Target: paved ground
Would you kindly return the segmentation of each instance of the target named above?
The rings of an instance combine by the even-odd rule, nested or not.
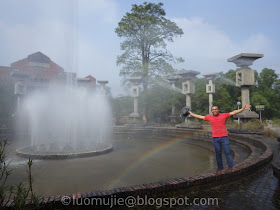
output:
[[[276,132],[276,134],[277,132],[279,136],[280,134],[280,126],[274,126],[270,128],[272,130]]]

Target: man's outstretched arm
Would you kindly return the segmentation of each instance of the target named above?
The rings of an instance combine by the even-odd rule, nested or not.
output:
[[[194,117],[200,119],[205,120],[205,116],[195,114],[190,111],[188,112]]]
[[[231,112],[230,111],[230,116],[235,115],[247,109],[250,109],[251,107],[251,105],[247,104],[243,106],[243,108],[236,110],[235,110]]]

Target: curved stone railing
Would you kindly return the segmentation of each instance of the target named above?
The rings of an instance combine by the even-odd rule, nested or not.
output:
[[[280,160],[275,161],[272,165],[273,171],[274,176],[280,180]]]
[[[273,171],[274,176],[280,180],[280,157],[278,157],[278,159],[274,161],[272,165]],[[280,144],[280,136],[279,137],[278,135],[277,140]]]
[[[257,155],[255,146],[254,146],[243,141],[241,141],[236,138],[234,138],[230,137],[231,147],[231,152],[235,163],[236,162],[245,161],[248,159],[243,159],[241,158],[238,150],[234,149],[233,149],[232,145],[234,144],[239,146],[237,147],[241,147],[243,148],[247,151],[248,155],[248,157],[253,157]],[[207,136],[207,138],[203,139],[202,140],[200,136],[196,137],[195,136],[196,141],[200,141],[199,142],[203,141],[208,143],[208,147],[204,147],[215,152],[214,148],[212,145],[212,139],[210,133],[202,136]],[[189,143],[192,144],[194,143]],[[199,145],[198,143],[197,145]],[[210,149],[209,147],[210,145]]]
[[[215,173],[207,173],[189,177],[183,177],[165,180],[147,184],[143,184],[116,188],[107,190],[88,192],[90,193],[77,193],[66,195],[47,196],[40,199],[40,205],[45,208],[61,208],[65,207],[62,202],[66,197],[71,202],[80,200],[84,198],[94,199],[95,198],[102,198],[106,199],[115,198],[126,198],[130,196],[148,196],[155,197],[163,195],[165,196],[169,194],[180,193],[181,191],[188,192],[195,190],[203,189],[209,187],[232,181],[233,180],[241,178],[245,175],[250,174],[270,163],[273,157],[273,150],[271,146],[260,140],[242,135],[234,134],[230,135],[230,139],[248,149],[250,155],[243,161],[235,165],[231,173],[226,173],[223,171],[220,175],[215,175]],[[184,130],[177,129],[155,128],[151,129],[149,128],[143,133],[154,134],[156,135],[160,133],[163,134],[167,132],[171,135],[176,136],[192,133],[193,134],[198,134],[201,130],[199,131],[183,129]],[[204,134],[195,136],[196,139],[211,140],[211,137],[209,133],[204,133]],[[137,135],[138,129],[132,130],[128,133],[127,133],[125,128],[122,134],[131,135]],[[260,146],[262,150],[261,154],[257,155],[255,147],[251,143],[255,145]],[[13,201],[11,200],[6,207],[13,207]],[[139,133],[143,132],[142,128]],[[117,131],[115,135],[119,135]]]
[[[265,133],[265,131],[257,130],[248,130],[236,129],[230,128],[228,129],[227,129],[229,133],[244,134],[249,134],[264,135]]]

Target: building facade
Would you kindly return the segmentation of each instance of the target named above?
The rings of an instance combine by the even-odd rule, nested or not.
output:
[[[89,88],[94,88],[96,85],[96,79],[90,75],[84,78],[77,78],[76,73],[69,72],[65,72],[63,68],[57,64],[52,61],[49,57],[40,52],[37,52],[32,54],[21,60],[14,62],[8,67],[4,66],[0,66],[0,81],[7,81],[16,83],[20,81],[23,82],[27,92],[38,89],[46,88],[52,85],[62,85],[66,84],[71,85],[85,86]]]

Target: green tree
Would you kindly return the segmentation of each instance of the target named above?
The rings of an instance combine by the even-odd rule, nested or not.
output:
[[[201,115],[207,115],[208,113],[209,101],[209,97],[207,93],[206,92],[206,84],[207,82],[205,78],[199,79],[197,78],[194,80],[195,84],[195,94],[192,95],[192,110],[195,112],[200,114]]]
[[[257,91],[256,91],[252,93],[251,100],[251,104],[253,104],[255,108],[256,105],[265,105],[266,109],[270,109],[270,104],[266,97],[264,95]]]
[[[111,99],[112,108],[113,116],[115,117],[117,126],[119,123],[120,125],[120,119],[125,116],[127,116],[131,113],[133,112],[133,98],[129,96],[120,96],[122,97],[112,98]]]
[[[218,106],[220,108],[221,112],[229,112],[236,108],[233,108],[237,106],[235,105],[234,107],[232,104],[232,100],[233,100],[226,87],[228,85],[217,84],[216,87],[216,93],[214,95],[213,104]]]
[[[264,89],[262,88],[266,88],[273,89],[276,82],[277,82],[278,76],[275,72],[276,71],[271,69],[265,68],[261,71],[261,72],[258,79],[258,84],[259,88]]]
[[[279,103],[280,99],[280,81],[279,77],[275,72],[275,70],[266,68],[264,68],[257,77],[257,87],[253,89],[252,94],[252,101],[255,105],[260,104],[261,104],[265,105],[265,109],[263,113],[264,118],[280,117],[280,107]]]
[[[119,74],[124,77],[124,83],[126,82],[125,77],[130,76],[141,76],[142,78],[143,92],[147,91],[150,86],[156,81],[160,80],[167,76],[174,74],[175,70],[171,64],[176,62],[183,62],[182,58],[176,59],[166,48],[166,41],[173,42],[173,38],[182,35],[183,31],[173,22],[165,18],[166,13],[162,7],[163,3],[158,3],[158,4],[146,2],[140,5],[133,4],[132,7],[131,12],[126,14],[118,24],[118,26],[115,30],[116,34],[125,40],[121,44],[121,50],[125,52],[117,58],[117,64],[122,66]],[[144,103],[143,120],[147,123],[148,103]]]
[[[149,103],[149,120],[155,122],[167,122],[169,121],[169,117],[171,114],[172,105],[176,106],[175,107],[176,115],[178,116],[180,115],[180,111],[182,107],[182,99],[185,99],[184,95],[180,92],[172,89],[170,85],[168,84],[165,85],[161,84],[156,84],[151,87],[150,90],[145,92],[146,93],[141,94],[140,98],[142,103],[148,101]],[[140,103],[140,107],[144,105]]]
[[[241,100],[240,93],[240,88],[235,85],[236,74],[236,70],[229,70],[227,73],[219,72],[219,76],[214,82],[217,86],[216,90],[217,88],[221,87],[225,88],[226,91],[231,97],[225,102],[229,108],[230,105],[234,110],[236,107],[237,101],[239,101]],[[216,94],[220,95],[219,94],[217,90],[215,96],[214,94],[214,98],[215,100]]]
[[[224,74],[226,78],[230,79],[233,83],[230,85],[226,85],[225,87],[229,93],[231,97],[231,103],[232,107],[236,107],[237,101],[241,101],[241,95],[240,88],[235,85],[236,81],[236,70],[230,70]]]
[[[181,88],[182,84],[185,80],[181,77],[176,83],[176,92],[170,90],[171,86],[167,84],[159,83],[152,85],[148,91],[141,93],[139,100],[139,106],[140,110],[147,102],[150,108],[148,114],[151,121],[157,121],[159,118],[161,122],[168,122],[168,117],[171,113],[171,105],[175,104],[178,116],[181,108],[185,106],[185,95],[181,94]],[[256,105],[265,104],[265,109],[262,113],[262,119],[280,118],[280,80],[274,70],[265,69],[259,74],[255,70],[256,86],[250,87],[250,99],[253,111]],[[213,81],[216,87],[216,92],[213,98],[214,99],[213,103],[219,106],[222,112],[229,112],[237,109],[236,102],[241,100],[241,94],[240,87],[234,86],[235,80],[235,70],[230,70],[226,73],[220,72],[218,78]],[[196,88],[195,94],[192,95],[192,110],[196,113],[204,115],[208,114],[208,95],[205,91],[205,86],[207,82],[205,78],[195,78],[194,80]],[[130,97],[126,97],[117,99],[119,108],[115,113],[120,114],[121,117],[129,114],[133,111],[133,99]]]

